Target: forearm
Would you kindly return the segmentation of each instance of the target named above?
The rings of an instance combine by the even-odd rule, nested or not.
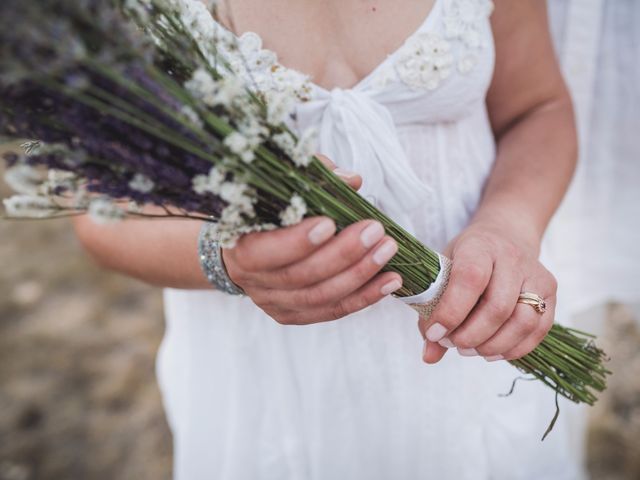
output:
[[[558,207],[567,189],[574,172],[577,158],[577,144],[574,118],[569,94],[564,94],[544,103],[504,130],[498,137],[496,162],[487,184],[479,207],[472,221],[495,226],[537,253],[540,242],[551,218]]]
[[[493,81],[487,96],[487,105],[497,143],[497,158],[473,222],[487,226],[507,239],[527,249],[530,254],[538,255],[541,240],[551,218],[558,207],[567,189],[574,171],[577,157],[577,144],[575,123],[570,96],[556,59],[548,26],[546,3],[535,0],[523,0],[516,2],[505,0],[495,0],[496,8],[492,20],[496,49],[496,64]]]
[[[197,240],[201,223],[197,221],[165,219],[151,220],[129,220],[111,225],[97,225],[87,217],[78,217],[74,223],[78,238],[89,253],[102,267],[119,272],[157,286],[187,289],[200,289],[211,288],[200,268],[197,251]]]

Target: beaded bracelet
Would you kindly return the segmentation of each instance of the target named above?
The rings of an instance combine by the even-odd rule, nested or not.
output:
[[[245,292],[230,279],[224,263],[220,244],[215,233],[215,225],[205,221],[200,231],[198,244],[199,258],[202,269],[210,283],[218,290],[231,295],[245,295]]]

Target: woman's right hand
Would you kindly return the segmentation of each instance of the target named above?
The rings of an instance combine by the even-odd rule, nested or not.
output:
[[[241,238],[233,249],[223,249],[223,258],[230,278],[245,291],[254,303],[279,323],[289,325],[303,325],[339,319],[375,303],[402,287],[402,277],[395,272],[379,272],[397,252],[397,243],[390,237],[386,236],[382,225],[378,221],[367,220],[351,225],[336,235],[336,224],[328,217],[315,217],[306,219],[298,225],[267,232],[252,233]],[[356,188],[361,183],[357,177],[342,174],[343,178]],[[333,164],[324,157],[323,162],[333,168]]]

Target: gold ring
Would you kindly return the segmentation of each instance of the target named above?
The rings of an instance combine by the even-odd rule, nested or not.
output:
[[[534,293],[528,292],[521,292],[518,299],[517,303],[521,303],[530,305],[534,307],[537,312],[541,314],[545,313],[546,309],[546,303],[544,299],[538,295]]]

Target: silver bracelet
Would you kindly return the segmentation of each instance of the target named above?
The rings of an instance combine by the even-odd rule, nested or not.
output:
[[[203,271],[208,280],[216,289],[231,295],[245,295],[245,292],[231,280],[224,264],[220,243],[215,233],[215,225],[205,221],[200,231],[198,246],[200,263]]]

